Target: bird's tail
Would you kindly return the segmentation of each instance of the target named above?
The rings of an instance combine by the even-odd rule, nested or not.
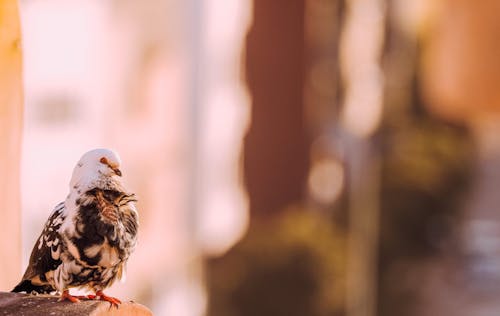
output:
[[[22,292],[31,293],[35,292],[41,294],[49,294],[49,293],[54,291],[54,289],[49,285],[35,285],[29,280],[23,280],[10,292]]]

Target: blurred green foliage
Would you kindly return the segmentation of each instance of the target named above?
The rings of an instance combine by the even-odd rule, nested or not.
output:
[[[453,252],[454,248],[453,231],[460,218],[460,205],[464,201],[472,173],[474,161],[472,139],[465,128],[451,125],[433,118],[424,112],[406,119],[406,124],[396,125],[387,124],[381,132],[383,158],[381,204],[379,291],[379,315],[389,316],[396,315],[409,315],[418,300],[417,296],[419,273],[418,267],[428,259],[440,254]]]
[[[286,211],[274,218],[260,218],[253,221],[245,238],[222,258],[211,259],[207,261],[207,284],[210,297],[209,302],[208,315],[221,316],[267,316],[342,315],[342,307],[344,298],[345,274],[344,234],[338,231],[332,221],[321,213],[297,207]]]
[[[462,200],[472,171],[472,145],[466,129],[448,125],[442,122],[426,118],[422,118],[404,127],[386,132],[383,148],[382,194],[382,253],[396,253],[400,255],[417,256],[428,254],[440,248],[440,241],[444,238],[449,229],[448,224],[457,216],[459,204]]]

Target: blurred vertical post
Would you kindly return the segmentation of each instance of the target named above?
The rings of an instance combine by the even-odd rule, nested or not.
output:
[[[13,286],[20,276],[21,248],[20,222],[21,218],[20,206],[19,177],[22,113],[22,77],[21,44],[20,26],[17,0],[0,0],[0,176],[0,199],[2,203],[2,228],[0,232],[0,254],[3,259],[0,268],[0,289],[8,289]]]
[[[343,154],[338,146],[337,131],[338,114],[341,107],[340,97],[341,83],[339,79],[340,75],[339,56],[340,34],[342,23],[343,6],[341,1],[332,0],[328,1],[307,0],[305,11],[306,66],[304,88],[305,115],[308,125],[308,132],[311,138],[310,163],[310,168],[308,176],[308,202],[328,214],[333,210],[344,189],[344,167],[340,161]]]
[[[309,163],[309,151],[310,143],[304,117],[304,102],[303,97],[305,62],[304,20],[305,0],[253,0],[253,23],[247,37],[246,77],[252,98],[251,116],[252,120],[244,145],[244,169],[252,217],[273,215],[303,198]]]
[[[346,156],[348,173],[349,215],[348,256],[346,306],[346,316],[371,316],[376,314],[378,253],[379,197],[380,167],[380,155],[371,137],[378,127],[382,114],[382,105],[383,83],[380,61],[383,44],[385,21],[383,0],[347,0],[346,18],[341,35],[341,44],[340,49],[342,78],[345,90],[345,98],[341,116],[341,123],[344,130],[343,141],[346,148]]]

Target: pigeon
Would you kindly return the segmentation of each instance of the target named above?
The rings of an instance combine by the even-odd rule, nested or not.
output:
[[[110,149],[94,149],[84,154],[75,166],[70,183],[70,191],[65,200],[57,205],[49,217],[41,234],[34,245],[27,268],[20,282],[11,292],[19,292],[49,294],[56,292],[60,293],[60,299],[76,303],[83,299],[96,299],[110,302],[112,306],[117,306],[122,302],[117,298],[106,295],[102,292],[116,281],[125,278],[126,264],[137,243],[138,217],[135,195],[126,191],[121,182],[120,157]],[[72,296],[69,292],[70,288],[85,289],[96,293],[88,296]]]

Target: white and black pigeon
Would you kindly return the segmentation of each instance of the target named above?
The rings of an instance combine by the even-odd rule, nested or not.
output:
[[[62,299],[77,303],[82,296],[72,296],[69,292],[70,288],[86,288],[96,294],[84,298],[105,300],[116,306],[121,303],[119,299],[105,295],[102,291],[124,277],[126,262],[136,246],[138,225],[138,215],[135,205],[135,195],[126,191],[121,182],[120,160],[117,154],[108,149],[95,149],[84,154],[74,169],[70,183],[70,192],[65,201],[57,205],[47,221],[43,230],[32,251],[27,269],[20,283],[12,290],[13,292],[46,293],[59,292]]]

